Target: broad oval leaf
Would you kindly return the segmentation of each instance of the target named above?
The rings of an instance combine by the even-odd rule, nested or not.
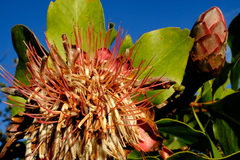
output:
[[[143,64],[146,66],[150,62],[148,69],[142,74],[140,78],[145,76],[153,66],[153,73],[149,76],[154,77],[159,77],[163,76],[169,78],[174,81],[175,81],[179,84],[181,84],[185,70],[189,54],[193,44],[193,38],[189,37],[190,31],[186,29],[181,30],[180,28],[168,27],[170,28],[165,28],[156,30],[143,34],[132,47],[133,53],[136,53],[136,58],[135,56],[133,65],[136,67],[140,64],[142,60],[147,61]],[[154,103],[157,104],[161,103],[165,100],[170,96],[171,96],[174,91],[171,87],[169,90],[164,90],[164,94],[160,94],[154,99]],[[156,94],[152,92],[147,92],[148,96],[153,96],[151,95]]]
[[[193,38],[189,37],[190,31],[187,29],[182,30],[179,28],[170,27],[168,28],[164,28],[156,30],[146,33],[141,36],[133,47],[134,51],[136,55],[133,66],[138,66],[141,61],[145,59],[146,63],[151,62],[149,66],[153,66],[154,71],[150,76],[155,77],[163,76],[169,78],[178,83],[181,84],[186,66],[189,54],[193,44]],[[146,75],[149,70],[148,68],[142,76]]]
[[[205,104],[205,106],[204,107],[210,111],[212,114],[213,112],[213,116],[217,114],[217,116],[222,116],[230,120],[236,124],[240,125],[240,116],[239,118],[240,112],[239,108],[240,100],[240,92],[236,92],[234,93],[229,95],[218,101],[214,103],[209,104]]]
[[[100,0],[56,0],[55,2],[51,2],[48,9],[47,18],[47,29],[46,34],[50,44],[55,44],[63,57],[65,57],[61,38],[62,34],[67,34],[70,40],[71,38],[74,45],[73,32],[73,27],[78,26],[81,30],[83,34],[81,35],[83,46],[85,46],[84,42],[86,42],[86,34],[89,27],[93,27],[95,33],[99,36],[105,37],[101,34],[105,34],[105,29],[104,16],[102,6]]]
[[[229,155],[240,150],[239,141],[238,134],[239,136],[240,132],[237,125],[232,122],[228,120],[225,120],[220,118],[216,118],[214,119],[213,128],[213,132],[216,139],[220,144],[224,154],[227,155]]]
[[[156,121],[157,126],[160,133],[166,133],[174,136],[178,138],[179,143],[183,145],[183,146],[187,146],[191,145],[192,147],[194,144],[194,148],[199,150],[200,151],[204,152],[207,150],[205,149],[210,149],[211,147],[210,143],[208,139],[203,132],[196,130],[184,123],[173,119],[165,118],[158,121]]]

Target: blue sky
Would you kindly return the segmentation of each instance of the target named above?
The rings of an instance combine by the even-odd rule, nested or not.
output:
[[[228,26],[234,17],[240,13],[240,0],[203,0],[199,1],[187,0],[184,1],[174,0],[169,1],[159,0],[102,0],[102,4],[104,9],[106,23],[110,22],[114,22],[117,27],[120,26],[131,35],[135,42],[143,33],[157,29],[167,27],[177,27],[190,29],[200,14],[205,11],[214,6],[218,6],[222,11],[227,21]],[[46,30],[46,18],[47,10],[50,0],[0,0],[0,18],[1,22],[0,29],[0,63],[7,69],[14,73],[14,66],[12,60],[17,57],[17,56],[12,46],[11,37],[11,28],[17,24],[23,24],[30,28],[37,36],[42,44],[45,45],[44,31]],[[0,82],[4,79],[0,78]]]
[[[191,0],[180,1],[178,0],[165,1],[155,0],[102,0],[102,4],[104,9],[106,23],[110,22],[114,22],[117,27],[120,26],[131,35],[135,42],[143,33],[153,30],[166,27],[177,27],[190,29],[200,14],[213,6],[218,6],[224,14],[228,24],[240,11],[240,1],[236,0],[207,0],[195,1],[195,3]],[[11,43],[11,35],[10,31],[13,26],[17,24],[23,24],[30,28],[37,36],[41,42],[45,45],[44,32],[46,29],[46,18],[47,10],[50,0],[11,0],[13,1],[5,0],[0,0],[0,17],[1,21],[0,30],[0,61],[5,55],[6,57],[2,63],[5,65],[10,65],[9,60],[17,57]]]

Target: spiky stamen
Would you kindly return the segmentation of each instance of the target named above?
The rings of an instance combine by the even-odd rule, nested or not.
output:
[[[131,52],[127,56],[114,53],[104,47],[96,49],[96,43],[90,44],[83,52],[79,33],[75,27],[76,45],[72,45],[68,40],[66,35],[62,35],[64,48],[66,55],[66,62],[61,56],[56,47],[49,44],[50,52],[43,57],[39,57],[34,47],[28,46],[27,53],[28,60],[27,67],[28,71],[31,76],[29,80],[30,85],[26,86],[17,80],[12,81],[8,72],[1,68],[4,76],[15,88],[15,92],[27,99],[25,106],[26,110],[23,114],[23,119],[20,124],[24,124],[25,128],[20,131],[27,139],[26,148],[27,146],[26,157],[32,159],[104,159],[111,157],[118,159],[126,159],[125,148],[130,146],[140,151],[147,151],[154,147],[159,149],[161,145],[162,141],[153,121],[153,115],[150,109],[152,106],[151,102],[151,97],[141,100],[139,98],[143,90],[149,89],[158,86],[159,78],[151,79],[148,74],[144,79],[139,81],[138,77],[143,73],[142,69],[146,69],[142,63],[136,68],[132,67]],[[145,147],[144,139],[152,139],[151,145]],[[147,125],[146,132],[152,133],[148,135],[143,133]],[[92,37],[91,28],[87,36]],[[94,52],[92,56],[87,52]],[[24,117],[28,117],[28,121],[25,121]],[[18,136],[18,131],[15,136]],[[5,92],[9,91],[5,89]]]

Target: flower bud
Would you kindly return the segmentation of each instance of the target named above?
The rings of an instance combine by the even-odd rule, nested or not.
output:
[[[228,33],[225,20],[223,15],[221,11],[218,7],[211,7],[207,12],[202,13],[194,25],[191,32],[191,36],[195,39],[194,45],[190,53],[187,69],[187,74],[190,76],[200,78],[205,81],[213,78],[217,76],[220,72],[225,63],[225,59],[226,57],[225,53],[226,49],[226,42]]]

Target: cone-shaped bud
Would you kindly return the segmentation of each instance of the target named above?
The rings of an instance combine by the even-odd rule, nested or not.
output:
[[[215,77],[220,73],[223,66],[224,66],[225,60],[226,42],[228,33],[225,20],[223,15],[221,11],[218,7],[211,7],[207,12],[202,13],[194,25],[191,32],[191,36],[196,39],[193,47],[190,53],[188,65],[187,70],[188,75],[200,78],[206,81]]]

